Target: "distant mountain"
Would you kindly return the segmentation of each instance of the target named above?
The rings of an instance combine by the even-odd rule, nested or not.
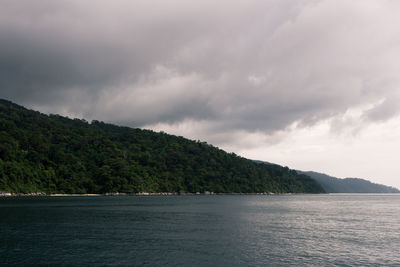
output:
[[[298,173],[307,175],[315,180],[321,184],[324,189],[327,193],[400,193],[400,191],[396,188],[379,184],[373,183],[367,180],[359,178],[345,178],[343,179],[330,176],[325,174],[312,171],[301,171],[297,170]],[[277,164],[271,163],[266,161],[254,160],[254,162],[261,164],[276,166],[281,166]]]
[[[88,122],[84,120],[71,119],[57,115],[46,115],[39,112],[30,110],[6,100],[0,100],[0,192],[23,193],[39,192],[52,193],[111,193],[115,192],[126,193],[151,192],[188,192],[245,193],[270,192],[279,193],[321,193],[325,192],[320,184],[308,176],[277,165],[258,164],[252,161],[224,151],[206,143],[172,135],[145,130],[118,126],[97,121]]]
[[[400,193],[400,191],[396,188],[374,183],[364,179],[356,178],[346,178],[342,179],[334,177],[321,173],[310,171],[305,172],[299,172],[307,175],[311,177],[320,183],[323,187],[327,193]]]

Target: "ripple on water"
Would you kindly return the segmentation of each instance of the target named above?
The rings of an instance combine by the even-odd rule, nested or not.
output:
[[[291,266],[295,265],[334,266],[357,266],[400,265],[397,248],[400,243],[400,219],[400,195],[352,195],[343,195],[219,196],[123,197],[8,198],[0,200],[0,253],[4,264],[17,265],[37,264],[98,265],[143,265],[252,266],[256,265]]]

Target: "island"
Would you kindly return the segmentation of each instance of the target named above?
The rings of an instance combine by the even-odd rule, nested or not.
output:
[[[191,194],[211,192],[218,193],[324,193],[325,191],[319,183],[307,175],[281,166],[260,164],[232,153],[228,153],[206,142],[192,140],[162,132],[118,126],[94,120],[90,122],[80,119],[72,119],[58,115],[49,115],[28,109],[7,100],[0,100],[0,191],[17,194],[41,193],[48,194],[111,194],[170,193]]]

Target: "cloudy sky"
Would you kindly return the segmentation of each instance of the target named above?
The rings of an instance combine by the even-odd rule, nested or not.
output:
[[[0,97],[46,113],[56,113],[89,120],[96,119],[128,126],[147,128],[209,142],[226,150],[249,158],[270,161],[296,169],[320,171],[338,177],[360,177],[400,188],[400,15],[400,1],[394,0],[195,0],[191,1],[179,0],[0,0]]]

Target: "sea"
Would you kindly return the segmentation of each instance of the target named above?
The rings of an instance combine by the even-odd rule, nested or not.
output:
[[[0,198],[0,266],[7,266],[400,266],[400,194],[338,194],[294,195],[204,195],[182,196],[144,196],[4,197]]]

